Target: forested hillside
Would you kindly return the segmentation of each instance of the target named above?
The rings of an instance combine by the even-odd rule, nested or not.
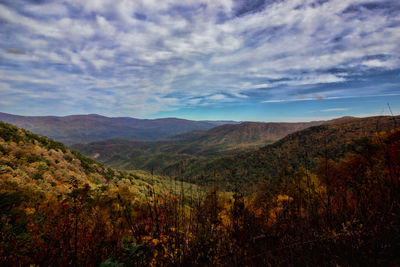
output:
[[[353,118],[347,118],[333,121],[328,124],[310,127],[304,130],[293,133],[274,143],[253,151],[224,156],[216,159],[193,159],[168,167],[165,173],[174,173],[179,170],[183,172],[186,179],[201,184],[218,184],[226,189],[231,190],[237,187],[250,189],[254,185],[261,181],[268,180],[275,181],[279,180],[281,176],[290,175],[295,170],[300,167],[304,167],[313,171],[317,166],[319,158],[337,160],[344,156],[346,152],[353,151],[358,149],[358,144],[361,144],[370,138],[377,132],[395,129],[400,117],[379,116],[381,117]]]
[[[159,192],[170,189],[171,181],[166,178],[141,171],[121,172],[107,167],[89,158],[74,150],[72,150],[62,144],[44,136],[40,136],[14,126],[0,122],[0,176],[4,186],[17,190],[20,188],[37,191],[36,193],[62,194],[69,193],[75,188],[80,186],[87,185],[93,189],[104,190],[107,188],[114,189],[121,185],[125,186],[133,193],[139,197],[144,198],[151,188]],[[185,183],[185,190],[190,186]],[[196,189],[196,186],[190,185]]]
[[[293,164],[281,158],[274,161],[278,179],[270,179],[259,182],[251,195],[244,195],[238,187],[232,194],[222,193],[214,186],[205,191],[188,189],[179,174],[170,180],[170,187],[165,190],[155,190],[154,179],[145,180],[134,174],[124,173],[108,169],[52,140],[6,124],[0,123],[0,265],[5,266],[28,265],[51,266],[283,266],[354,266],[395,266],[399,264],[400,234],[400,131],[393,130],[371,134],[372,137],[350,142],[351,152],[344,154],[335,136],[348,136],[346,140],[360,137],[359,129],[367,129],[376,118],[337,125],[313,127],[290,136],[273,145],[253,152],[251,160],[229,162],[237,167],[227,174],[232,175],[248,164],[250,171],[262,162],[268,165],[271,158],[260,158],[254,165],[249,164],[263,151],[272,151],[277,155],[294,146],[322,142],[327,146],[309,147],[308,152],[322,157],[313,171]],[[392,128],[393,121],[381,117],[379,129]],[[335,161],[327,160],[326,151],[343,159]],[[361,136],[371,133],[362,131]]]

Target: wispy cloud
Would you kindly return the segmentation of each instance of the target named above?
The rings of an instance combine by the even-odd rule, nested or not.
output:
[[[381,97],[400,96],[400,93],[394,93],[390,94],[385,94],[367,95],[363,95],[343,96],[334,96],[326,97],[322,95],[315,95],[312,97],[305,97],[307,98],[301,97],[289,99],[277,99],[265,100],[261,102],[264,103],[277,103],[290,102],[309,101],[330,100],[344,99],[359,98],[366,98]]]
[[[368,0],[334,0],[326,1],[310,0],[258,1],[213,0],[161,1],[152,0],[134,1],[113,0],[19,1],[4,0],[0,6],[0,82],[8,86],[0,86],[0,97],[26,113],[46,102],[49,110],[42,108],[40,112],[51,113],[55,108],[67,113],[86,111],[114,115],[144,116],[160,111],[218,103],[260,103],[327,100],[363,95],[359,92],[372,84],[380,84],[380,75],[372,77],[371,72],[378,73],[395,72],[400,69],[400,2],[393,0],[372,1]],[[393,74],[395,86],[376,86],[367,90],[369,95],[395,94],[399,92],[399,78]]]

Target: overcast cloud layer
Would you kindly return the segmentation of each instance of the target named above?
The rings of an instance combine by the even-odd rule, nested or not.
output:
[[[269,0],[174,0],[170,1],[150,0],[137,1],[115,0],[75,0],[57,1],[35,0],[30,1],[4,0],[0,2],[0,111],[29,115],[95,113],[113,116],[144,117],[166,111],[211,106],[253,105],[300,101],[321,101],[328,99],[345,99],[369,96],[398,96],[400,80],[400,2],[396,0],[389,1],[345,0],[295,0],[291,1]],[[327,107],[320,112],[345,111],[350,107]]]

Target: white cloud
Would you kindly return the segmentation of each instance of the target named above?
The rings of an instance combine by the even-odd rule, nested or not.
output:
[[[54,27],[50,24],[46,23],[23,16],[1,4],[0,5],[0,18],[10,23],[24,27],[27,30],[51,38],[58,38],[62,37],[62,35],[57,28]]]
[[[209,97],[210,100],[224,100],[228,98],[224,95],[222,94],[221,94],[216,94]]]
[[[24,10],[30,13],[35,14],[39,14],[43,16],[66,16],[68,13],[68,8],[63,5],[62,6],[62,2],[59,3],[56,2],[52,3],[48,3],[40,5],[24,5]]]
[[[355,95],[335,96],[328,96],[328,97],[321,95],[315,94],[314,96],[310,97],[302,97],[283,99],[271,99],[262,101],[262,103],[279,103],[288,102],[309,101],[317,101],[326,100],[343,99],[360,98],[381,97],[396,96],[400,96],[400,93],[390,93],[388,94],[374,94],[364,95],[366,94],[359,95]],[[328,110],[330,109],[325,109]]]
[[[21,67],[17,68],[7,68],[7,63],[0,62],[0,66],[6,67],[0,76],[1,82],[13,84],[8,90],[14,90],[16,82],[45,87],[63,88],[64,95],[76,102],[85,101],[95,106],[108,105],[110,109],[122,108],[142,114],[202,103],[203,98],[213,102],[248,101],[254,94],[265,99],[267,103],[277,102],[317,100],[316,94],[306,92],[311,86],[347,82],[354,74],[354,69],[362,72],[371,69],[387,70],[400,68],[400,28],[398,24],[400,13],[360,8],[358,13],[342,13],[349,7],[368,2],[364,0],[334,0],[314,5],[312,0],[275,1],[263,10],[238,17],[234,16],[236,1],[231,0],[137,1],[115,0],[69,0],[42,5],[27,4],[19,9],[0,4],[0,18],[6,22],[0,34],[7,34],[8,38],[0,38],[0,46],[5,47],[21,47],[26,54],[0,53],[1,58]],[[326,99],[334,99],[355,94],[350,89],[346,91],[324,92]],[[382,94],[378,88],[371,88],[368,94]],[[40,74],[31,71],[38,68],[44,72]],[[72,14],[69,5],[80,15]],[[95,92],[101,96],[90,98]],[[292,95],[306,95],[300,99]],[[331,68],[341,70],[330,73]]]

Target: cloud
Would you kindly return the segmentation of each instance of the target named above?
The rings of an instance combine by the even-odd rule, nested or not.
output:
[[[320,95],[315,95],[312,97],[304,97],[288,99],[275,99],[265,100],[261,102],[264,103],[278,103],[289,102],[310,101],[330,100],[343,99],[362,98],[381,97],[400,96],[400,93],[394,93],[390,94],[381,94],[367,95],[363,94],[359,95],[337,96],[332,96],[328,97]]]
[[[265,103],[344,98],[361,95],[358,90],[367,90],[368,95],[378,95],[396,93],[397,78],[394,86],[368,86],[377,84],[380,77],[371,77],[371,72],[383,74],[400,70],[400,16],[400,4],[394,0],[384,0],[377,2],[362,0],[333,0],[327,1],[307,0],[273,1],[223,0],[219,1],[211,0],[160,1],[88,0],[44,1],[38,4],[28,0],[19,5],[6,0],[0,6],[0,48],[0,82],[10,85],[1,92],[8,95],[18,92],[18,98],[8,98],[9,102],[17,105],[26,102],[31,104],[28,108],[44,103],[32,101],[32,96],[45,98],[46,94],[53,95],[52,101],[71,113],[75,113],[77,105],[83,105],[92,113],[105,111],[109,113],[135,116],[199,105],[230,102]]]
[[[221,94],[217,94],[210,96],[209,99],[212,100],[225,100],[227,97],[225,95]]]

